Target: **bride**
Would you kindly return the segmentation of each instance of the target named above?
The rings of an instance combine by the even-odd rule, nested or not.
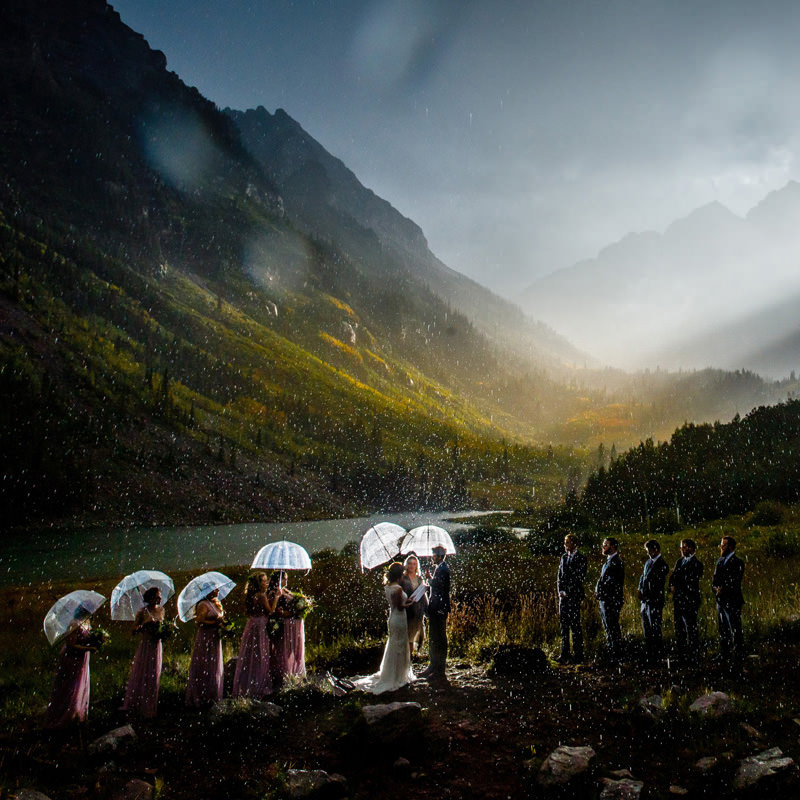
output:
[[[398,689],[417,679],[410,667],[410,653],[408,643],[408,632],[406,608],[411,605],[399,582],[403,575],[404,566],[396,561],[390,565],[384,580],[386,597],[390,607],[388,626],[389,634],[379,672],[353,681],[355,688],[376,694]]]

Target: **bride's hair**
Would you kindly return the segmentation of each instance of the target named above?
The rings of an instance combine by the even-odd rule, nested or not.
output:
[[[398,562],[393,562],[389,567],[384,576],[384,583],[387,584],[397,582],[402,577],[404,569],[402,564]]]

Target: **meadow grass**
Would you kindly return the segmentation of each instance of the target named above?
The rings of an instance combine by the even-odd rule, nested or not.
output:
[[[559,626],[555,585],[558,555],[533,555],[523,540],[502,544],[465,546],[452,558],[453,604],[448,624],[451,653],[461,659],[477,659],[487,647],[506,643],[541,648],[552,657],[559,648]],[[746,561],[743,621],[748,650],[756,651],[772,639],[800,637],[800,554],[796,547],[800,524],[795,510],[782,523],[772,526],[752,526],[747,517],[726,519],[658,538],[670,567],[678,556],[679,540],[688,536],[698,542],[698,556],[706,568],[702,582],[703,600],[699,617],[701,638],[712,653],[716,647],[716,613],[711,591],[711,578],[721,534],[734,535],[738,540],[737,554]],[[352,546],[339,554],[329,551],[316,555],[310,574],[291,573],[288,584],[315,598],[316,606],[306,621],[307,661],[310,669],[335,664],[338,653],[379,646],[386,636],[386,614],[381,570],[361,573]],[[120,575],[85,587],[55,582],[0,591],[0,718],[12,722],[39,716],[47,706],[58,650],[49,646],[42,632],[42,618],[56,598],[76,588],[93,588],[109,597]],[[112,713],[119,706],[138,638],[131,634],[131,623],[111,622],[106,604],[95,616],[95,623],[111,632],[111,642],[91,659],[93,713]],[[621,616],[622,632],[635,647],[642,637],[636,588],[645,555],[642,544],[649,536],[638,532],[618,536],[626,566],[625,602]],[[161,694],[177,704],[184,690],[195,629],[193,623],[179,624],[174,636],[165,643]],[[595,656],[604,639],[593,588],[603,560],[599,550],[602,534],[585,537],[581,550],[589,557],[583,624],[588,657]],[[223,602],[229,617],[243,619],[246,568],[222,568],[238,585]],[[664,633],[668,646],[673,636],[672,608],[668,601],[664,616]],[[224,641],[225,660],[235,657],[239,641]],[[195,574],[173,574],[178,591]],[[175,613],[174,600],[167,605],[168,616]]]

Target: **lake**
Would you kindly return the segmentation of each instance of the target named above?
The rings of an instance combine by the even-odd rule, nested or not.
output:
[[[347,542],[359,540],[369,527],[381,521],[393,522],[408,529],[425,524],[437,524],[453,533],[469,526],[449,521],[454,517],[478,517],[488,512],[459,512],[378,514],[367,517],[292,523],[253,523],[228,525],[108,529],[94,529],[69,533],[47,531],[0,543],[0,586],[23,585],[50,580],[82,581],[126,575],[140,569],[198,571],[250,564],[257,551],[265,544],[285,539],[301,545],[311,554],[328,547],[340,550]]]

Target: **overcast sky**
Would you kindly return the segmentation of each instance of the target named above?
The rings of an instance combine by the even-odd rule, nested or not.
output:
[[[168,67],[220,107],[283,109],[354,172],[361,181],[422,227],[434,252],[450,266],[509,297],[541,275],[589,256],[631,231],[663,229],[675,219],[714,199],[743,214],[768,192],[798,178],[800,100],[800,4],[794,0],[519,0],[223,0],[110,0],[126,23],[167,55]]]

